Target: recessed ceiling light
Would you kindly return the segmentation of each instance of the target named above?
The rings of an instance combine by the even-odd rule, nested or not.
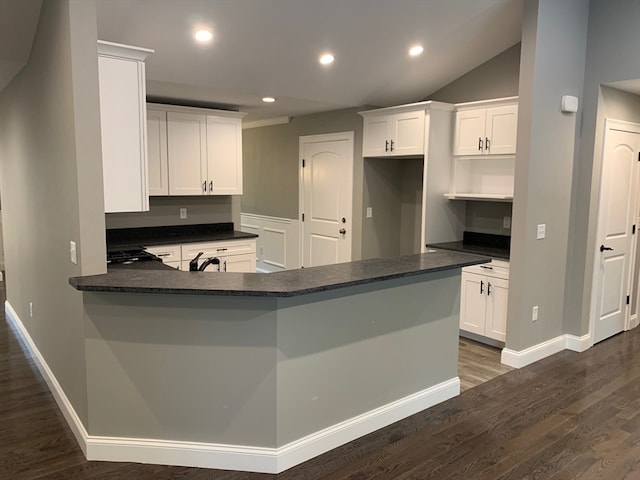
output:
[[[203,29],[199,29],[194,35],[195,40],[201,43],[206,43],[212,40],[212,32],[209,30]]]
[[[320,57],[319,62],[324,65],[326,65],[330,64],[334,61],[334,57],[332,54],[328,53],[327,53],[325,54],[324,54]]]
[[[263,99],[261,100],[266,103],[272,103],[276,101],[277,100],[273,97],[267,97],[269,96],[261,98]]]
[[[423,53],[424,48],[420,45],[415,45],[409,49],[409,54],[412,56],[417,56]]]

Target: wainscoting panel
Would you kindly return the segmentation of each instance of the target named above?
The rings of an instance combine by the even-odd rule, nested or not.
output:
[[[274,217],[245,213],[241,213],[241,231],[258,235],[257,242],[257,272],[273,272],[300,268],[300,246],[299,221],[294,219]]]

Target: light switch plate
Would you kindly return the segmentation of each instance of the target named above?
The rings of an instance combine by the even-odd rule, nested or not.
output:
[[[179,213],[180,219],[186,219],[187,217],[187,208],[183,208],[185,207],[181,208],[180,207]]]
[[[76,242],[72,241],[70,241],[69,246],[70,257],[70,261],[74,264],[77,264],[77,249]]]
[[[546,235],[546,224],[538,224],[537,227],[537,239],[544,239]]]
[[[537,321],[538,317],[538,307],[537,305],[532,307],[532,321]]]
[[[372,207],[367,207],[366,212],[366,218],[372,218]]]
[[[511,217],[507,216],[504,216],[503,219],[503,228],[506,229],[510,229],[511,227]]]

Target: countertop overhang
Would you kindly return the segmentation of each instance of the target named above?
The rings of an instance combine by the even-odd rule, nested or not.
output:
[[[490,257],[443,250],[435,250],[428,253],[388,258],[373,259],[271,273],[238,273],[184,272],[175,270],[123,269],[112,268],[105,274],[69,278],[70,285],[80,291],[167,294],[272,297],[290,297],[389,280],[454,269],[489,262]]]

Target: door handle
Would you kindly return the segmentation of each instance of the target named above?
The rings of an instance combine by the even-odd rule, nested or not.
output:
[[[339,233],[343,235],[346,234],[346,229],[343,228],[339,230]]]
[[[606,246],[602,244],[600,247],[600,252],[609,251],[613,251],[613,248],[609,247]]]

